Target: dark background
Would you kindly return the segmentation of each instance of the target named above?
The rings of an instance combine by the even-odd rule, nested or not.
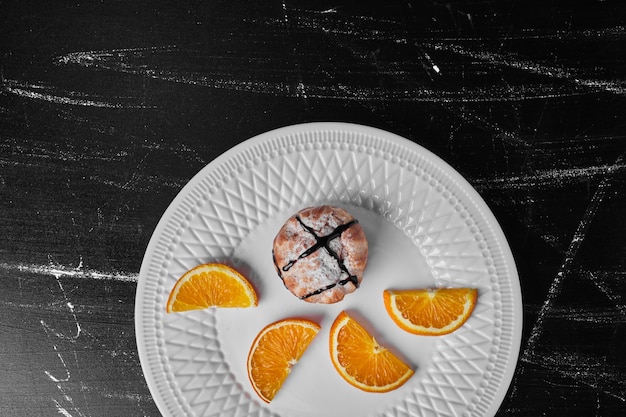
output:
[[[135,291],[141,260],[152,231],[169,203],[193,175],[225,150],[257,134],[293,123],[316,121],[346,121],[377,127],[407,137],[439,155],[468,179],[494,212],[510,243],[519,270],[524,304],[524,328],[519,364],[498,416],[623,416],[626,409],[626,142],[626,3],[619,1],[490,1],[446,2],[426,1],[287,1],[1,1],[0,13],[0,416],[158,416],[141,371],[135,343],[133,316]]]

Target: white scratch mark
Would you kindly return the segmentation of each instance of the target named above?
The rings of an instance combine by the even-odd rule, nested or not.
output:
[[[128,54],[132,55],[143,52],[152,51],[172,51],[178,48],[174,45],[164,45],[166,46],[161,46],[137,48],[122,48],[105,51],[80,51],[67,54],[56,58],[56,64],[78,64],[87,67],[94,66],[98,67],[100,62],[104,59],[109,58],[121,58]]]
[[[605,281],[606,276],[610,274],[607,273],[589,272],[589,277],[593,283],[600,291],[603,294],[612,302],[614,306],[620,313],[626,319],[626,305],[620,294],[615,294],[610,288]]]
[[[60,361],[65,372],[65,376],[61,378],[56,377],[50,372],[46,370],[44,372],[48,377],[51,380],[56,383],[65,382],[69,381],[71,375],[68,367],[62,355],[59,351],[57,345],[54,343],[52,343],[53,349],[59,360]],[[51,330],[58,338],[58,333],[53,331],[43,320],[39,320],[48,338],[50,338],[50,334]]]
[[[102,280],[107,280],[127,282],[137,282],[139,274],[133,273],[104,272],[95,270],[71,268],[61,265],[56,265],[18,264],[0,263],[0,269],[7,271],[17,271],[35,274],[50,275],[57,277],[67,277],[91,279]]]
[[[421,48],[420,47],[420,51],[426,60],[428,64],[424,66],[426,67],[433,70],[436,74],[441,74],[440,69],[433,60],[430,55]]]
[[[80,337],[82,330],[75,313],[73,303],[70,302],[60,280],[60,274],[55,275],[56,281],[60,289],[66,304],[73,318],[74,323],[76,327],[76,334],[68,336],[56,330],[47,324],[44,320],[39,320],[46,334],[50,339],[50,334],[52,334],[57,338],[63,340],[67,340],[74,344],[79,337]],[[45,371],[46,374],[52,381],[57,383],[62,382],[67,382],[71,378],[71,374],[67,365],[61,353],[58,349],[56,343],[53,343],[53,348],[65,371],[66,375],[62,378],[57,378],[48,371]]]
[[[282,6],[284,17],[284,22],[287,23],[288,23],[288,17],[286,1],[284,0],[282,2]]]
[[[493,52],[473,50],[463,46],[437,42],[439,43],[424,43],[423,46],[435,50],[442,50],[486,62],[493,65],[498,65],[521,70],[540,75],[555,78],[565,79],[574,84],[595,90],[601,90],[620,95],[626,95],[626,82],[621,80],[610,81],[595,79],[590,79],[581,76],[573,69],[557,66],[552,66],[528,60],[511,53],[507,54],[502,54]]]
[[[305,87],[304,83],[300,82],[299,81],[297,88],[298,96],[299,96],[306,99],[307,97],[306,87]]]
[[[483,178],[472,180],[472,185],[478,189],[492,188],[509,189],[518,189],[530,187],[534,189],[537,187],[555,186],[604,175],[613,175],[626,169],[626,164],[618,162],[614,164],[607,164],[576,168],[558,168],[546,170],[537,170],[528,175],[513,175],[505,177]]]
[[[101,108],[114,108],[118,109],[127,108],[148,108],[147,106],[139,105],[129,105],[118,103],[111,103],[103,101],[97,101],[89,98],[84,94],[76,92],[63,92],[51,87],[33,84],[29,84],[12,80],[2,80],[2,90],[18,96],[35,100],[40,100],[62,105],[70,105]]]
[[[626,397],[606,388],[623,382],[619,374],[614,377],[607,374],[601,370],[602,364],[592,358],[586,357],[576,353],[554,351],[549,355],[536,357],[526,362],[545,367],[565,377],[571,378],[586,385],[591,388],[626,403]]]
[[[565,278],[570,271],[572,264],[590,225],[598,210],[601,203],[604,199],[608,189],[610,187],[612,178],[608,176],[601,181],[596,190],[589,203],[566,251],[564,259],[556,275],[549,288],[547,295],[532,329],[530,336],[522,356],[523,361],[530,361],[535,354],[534,350],[537,342],[543,332],[543,326],[545,318],[549,313],[555,300],[562,290],[563,283]],[[621,156],[616,163],[621,163]]]
[[[71,413],[64,408],[56,399],[52,399],[55,404],[58,414],[59,414],[65,417],[73,417]]]
[[[549,83],[505,87],[495,85],[486,87],[478,86],[460,91],[445,91],[419,86],[394,90],[375,86],[369,87],[360,87],[332,82],[303,83],[293,84],[281,82],[257,80],[252,77],[241,77],[241,73],[213,72],[204,68],[202,73],[178,70],[167,70],[149,67],[144,61],[149,59],[151,54],[175,52],[175,48],[163,47],[76,52],[56,59],[59,63],[80,65],[88,68],[93,67],[178,83],[244,92],[249,92],[287,97],[300,98],[305,94],[307,98],[320,99],[335,99],[362,102],[426,102],[430,103],[511,102],[540,99],[558,98],[587,94],[589,90],[582,87],[560,86]],[[424,54],[424,67],[429,75],[441,76],[442,69]],[[399,76],[404,74],[392,66],[385,71],[380,62],[375,71],[377,75]],[[249,63],[242,60],[239,65],[243,72],[249,67]],[[356,51],[352,52],[357,59],[366,59],[368,56],[362,56]],[[349,45],[340,44],[349,49]]]
[[[73,409],[77,412],[80,417],[85,415],[77,409],[71,396],[66,391],[65,383],[69,382],[72,377],[69,367],[63,355],[59,349],[57,342],[52,339],[51,334],[57,339],[68,341],[74,345],[82,333],[82,329],[75,312],[74,305],[69,299],[60,279],[63,274],[51,274],[54,275],[66,305],[71,313],[76,329],[75,334],[67,335],[53,328],[43,320],[39,321],[48,339],[52,340],[52,347],[60,362],[65,373],[64,377],[55,376],[52,372],[45,370],[44,372],[49,379],[55,383],[65,402],[71,405]],[[53,400],[60,414],[67,415],[72,415],[55,399]],[[77,370],[79,367],[76,349],[72,349],[75,363]],[[82,268],[82,258],[77,269]]]
[[[518,33],[503,33],[499,35],[490,36],[488,40],[493,41],[528,40],[545,40],[574,41],[585,40],[602,41],[621,40],[626,34],[626,26],[620,25],[616,26],[596,29],[573,30],[536,28],[526,28],[522,31]],[[437,37],[436,41],[457,42],[476,42],[485,43],[485,37],[462,36],[464,37]],[[432,41],[436,39],[428,39]]]
[[[39,93],[34,91],[17,88],[6,87],[6,91],[17,95],[23,97],[51,102],[57,104],[64,104],[84,106],[110,108],[121,108],[124,106],[89,100],[80,99],[76,99],[48,94]]]

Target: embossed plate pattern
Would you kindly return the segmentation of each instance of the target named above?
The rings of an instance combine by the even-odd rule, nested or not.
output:
[[[482,199],[460,175],[439,158],[414,143],[387,132],[363,126],[339,123],[315,123],[286,127],[257,136],[229,150],[204,168],[188,183],[165,212],[150,241],[141,268],[136,297],[136,333],[141,365],[155,402],[164,416],[396,416],[491,416],[496,413],[511,380],[517,360],[521,336],[522,310],[519,282],[513,259],[500,227]],[[335,305],[312,305],[296,299],[283,287],[272,266],[271,241],[283,222],[298,209],[324,203],[339,205],[354,213],[364,228],[370,244],[370,255],[362,287]],[[401,389],[384,394],[364,393],[346,384],[333,369],[328,354],[328,328],[338,313],[345,309],[360,319],[383,343],[404,357],[417,371]],[[396,327],[383,309],[382,289],[426,286],[471,286],[479,289],[479,299],[473,314],[463,327],[449,335],[437,337],[412,336]],[[255,335],[268,323],[294,315],[314,319],[323,327],[271,405],[261,402],[250,387],[245,368],[246,355]],[[259,292],[259,307],[252,309],[211,309],[166,315],[165,300],[178,277],[190,267],[210,261],[228,261],[248,275]]]

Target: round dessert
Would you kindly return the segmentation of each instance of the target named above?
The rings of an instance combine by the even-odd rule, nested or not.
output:
[[[368,255],[368,244],[364,231],[356,219],[344,209],[331,206],[320,206],[303,209],[288,219],[275,237],[273,244],[273,255],[275,268],[287,289],[300,299],[308,302],[330,304],[342,300],[345,295],[353,292],[360,286]]]

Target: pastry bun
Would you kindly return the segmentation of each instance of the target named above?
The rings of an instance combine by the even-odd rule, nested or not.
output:
[[[352,293],[360,287],[368,255],[368,243],[362,227],[354,217],[344,209],[326,205],[303,209],[289,218],[280,229],[273,242],[273,258],[276,271],[287,289],[300,299],[308,302],[330,304],[342,300],[346,294]]]

